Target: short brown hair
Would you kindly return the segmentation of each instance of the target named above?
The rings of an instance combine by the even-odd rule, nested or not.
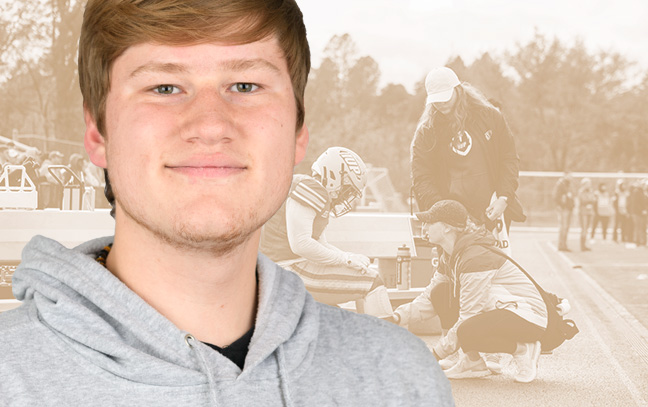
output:
[[[80,86],[84,104],[94,119],[101,134],[105,136],[105,117],[106,101],[110,86],[111,69],[115,60],[129,47],[146,42],[173,45],[183,45],[212,42],[222,42],[234,44],[244,44],[254,42],[275,35],[286,58],[297,106],[297,129],[304,123],[304,93],[310,66],[310,53],[302,13],[294,0],[89,0],[85,9],[80,38],[78,65]]]
[[[111,69],[116,59],[130,47],[147,42],[170,45],[185,45],[212,42],[222,42],[234,44],[247,44],[275,35],[286,59],[297,107],[297,130],[303,125],[305,116],[304,94],[310,67],[310,52],[302,13],[294,0],[89,0],[85,9],[80,38],[78,64],[80,86],[84,105],[96,122],[99,132],[105,137],[105,123],[106,101],[110,88]],[[107,171],[105,171],[106,181],[105,193],[114,210],[114,198]]]

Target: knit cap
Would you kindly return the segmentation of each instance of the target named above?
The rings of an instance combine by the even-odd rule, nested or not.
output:
[[[465,207],[457,201],[453,200],[442,200],[435,203],[431,208],[424,212],[415,213],[418,219],[428,224],[432,224],[437,222],[441,222],[458,228],[462,228],[466,227],[468,217],[468,213]]]

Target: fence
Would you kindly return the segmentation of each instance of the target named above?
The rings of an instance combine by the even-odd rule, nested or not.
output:
[[[520,174],[518,193],[521,202],[527,216],[526,226],[557,226],[557,221],[555,210],[556,206],[553,199],[553,190],[556,183],[560,177],[565,174],[561,172],[545,172],[523,171]],[[618,179],[622,179],[628,183],[638,180],[644,179],[648,179],[648,173],[622,173],[582,172],[575,172],[570,173],[573,180],[571,190],[575,196],[577,193],[579,184],[581,179],[586,177],[591,179],[593,187],[596,188],[599,183],[605,183],[609,192],[613,193]]]

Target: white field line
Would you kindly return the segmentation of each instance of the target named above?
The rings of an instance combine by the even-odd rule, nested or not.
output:
[[[581,313],[581,314],[592,335],[598,344],[616,372],[618,377],[628,390],[631,396],[637,405],[642,406],[648,405],[641,392],[635,385],[622,367],[613,355],[609,347],[600,335],[596,326],[586,312]],[[625,308],[604,291],[594,280],[581,270],[577,268],[573,268],[574,263],[569,260],[564,254],[556,250],[561,257],[575,272],[580,274],[579,278],[583,278],[583,280],[588,282],[597,293],[602,296],[605,301],[611,301],[610,306],[614,307],[615,311],[623,310],[623,312],[631,317],[636,323],[640,325],[629,313]],[[555,264],[546,253],[540,242],[536,242],[539,251],[558,279],[560,284],[564,290],[571,292],[567,287],[562,277]],[[625,320],[624,314],[619,315]],[[616,302],[616,306],[612,305]],[[553,246],[550,247],[555,250]]]
[[[557,253],[582,280],[586,281],[609,306],[612,309],[626,322],[632,327],[636,334],[640,336],[648,344],[648,329],[642,324],[621,304],[615,299],[605,290],[589,275],[582,269],[582,266],[577,265],[562,252],[556,250]],[[554,246],[550,244],[553,250],[555,250]],[[601,265],[596,264],[597,267]]]
[[[624,268],[646,268],[648,272],[648,263],[594,263],[593,266],[600,267],[608,267],[613,268],[611,267]]]

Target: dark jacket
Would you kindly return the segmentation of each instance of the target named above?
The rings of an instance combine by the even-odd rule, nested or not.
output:
[[[635,186],[631,188],[630,193],[628,199],[628,213],[631,215],[641,215],[645,213],[648,209],[648,197],[640,187]]]
[[[516,194],[519,174],[519,158],[516,151],[515,142],[510,130],[503,116],[497,109],[480,106],[471,106],[466,121],[466,129],[473,137],[473,143],[479,143],[486,154],[487,169],[491,184],[495,186],[495,191],[498,196],[506,196],[509,201],[504,215],[509,219],[519,222],[526,220],[521,204]],[[411,148],[411,169],[414,192],[421,211],[429,209],[437,201],[445,199],[457,199],[449,195],[450,175],[448,168],[448,145],[453,134],[448,122],[441,117],[433,117],[433,127],[416,133]]]
[[[571,192],[571,186],[569,181],[566,177],[561,177],[555,185],[553,193],[554,201],[558,208],[571,211],[574,207],[574,201],[573,196]]]

